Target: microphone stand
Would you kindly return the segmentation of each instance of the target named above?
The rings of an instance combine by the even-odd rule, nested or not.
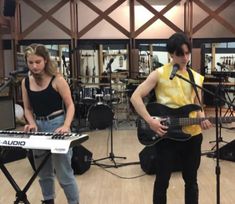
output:
[[[5,81],[4,83],[0,88],[0,94],[7,86],[11,85],[9,84],[12,83],[12,78],[8,78],[10,79],[7,79],[6,83]]]
[[[112,120],[110,127],[110,140],[111,148],[111,152],[110,152],[108,157],[101,158],[96,160],[93,160],[93,164],[100,166],[106,167],[106,168],[110,167],[109,168],[113,167],[117,168],[123,166],[128,165],[128,163],[126,164],[117,164],[115,160],[115,158],[124,159],[126,159],[126,157],[119,156],[115,156],[114,154],[113,147],[113,122]],[[110,106],[111,110],[113,110],[112,101],[112,76],[111,63],[109,63],[106,69],[108,69],[109,73],[109,77],[110,79],[109,83],[110,93]],[[110,159],[113,163],[113,165],[101,164],[97,163],[97,161],[105,160],[106,159]]]
[[[9,87],[9,96],[11,96],[16,102],[16,93],[15,86],[16,86],[18,82],[17,81],[15,73],[14,75],[11,75],[10,73],[9,77],[7,77],[5,82],[4,83],[0,88],[0,93],[7,87]]]
[[[221,81],[222,76],[220,74],[219,76],[219,84],[217,89],[216,92],[220,97],[222,92],[223,89],[222,80]],[[221,142],[227,143],[229,142],[224,141],[221,134],[222,124],[223,123],[220,123],[218,129],[219,127],[219,135],[218,139],[220,143]],[[218,108],[219,106],[219,115],[221,118],[222,114],[221,105],[219,100],[217,98],[215,101],[215,105],[216,103]],[[213,150],[214,150],[216,146],[216,144],[210,149]],[[211,141],[208,143],[213,143],[217,141]]]
[[[176,76],[181,79],[204,91],[205,92],[209,93],[211,95],[216,98],[215,115],[216,134],[216,146],[215,144],[216,150],[216,165],[215,169],[216,175],[216,203],[219,204],[220,204],[220,171],[221,173],[219,162],[219,156],[220,158],[219,151],[219,128],[218,107],[218,101],[221,100],[229,105],[233,105],[231,103],[227,101],[223,98],[204,88],[183,77],[183,76],[176,73],[173,75]]]

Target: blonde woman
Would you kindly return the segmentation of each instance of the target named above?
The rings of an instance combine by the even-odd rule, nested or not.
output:
[[[57,71],[56,67],[51,60],[48,50],[44,45],[36,44],[32,44],[25,49],[25,57],[29,70],[29,76],[22,80],[22,94],[26,119],[28,123],[25,125],[24,130],[27,132],[35,131],[52,132],[65,133],[70,131],[70,126],[73,119],[75,109],[70,90],[68,85],[64,78]],[[49,159],[39,173],[39,181],[44,199],[43,204],[54,204],[55,192],[54,181],[56,176],[60,185],[63,189],[69,204],[78,204],[79,198],[78,189],[71,165],[72,150],[71,148],[67,154],[51,154]],[[44,157],[48,154],[43,150],[33,150],[34,160],[36,166],[39,166]],[[65,105],[66,112],[62,109]]]

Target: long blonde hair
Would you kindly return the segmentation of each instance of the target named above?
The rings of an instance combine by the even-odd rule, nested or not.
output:
[[[27,57],[30,55],[36,55],[42,57],[46,62],[45,67],[45,71],[48,75],[53,76],[57,75],[57,68],[56,63],[55,63],[51,60],[50,55],[48,50],[44,45],[40,44],[31,44],[25,48],[25,53],[24,51],[26,63],[27,61]]]

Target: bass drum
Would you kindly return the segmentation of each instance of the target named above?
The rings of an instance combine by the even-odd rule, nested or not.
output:
[[[113,121],[114,114],[110,107],[108,105],[101,103],[96,103],[89,108],[88,113],[88,120],[90,127],[90,128],[95,129],[104,129],[111,126]]]

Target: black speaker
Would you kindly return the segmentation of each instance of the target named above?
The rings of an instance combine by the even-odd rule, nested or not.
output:
[[[155,162],[156,157],[155,148],[154,146],[147,146],[149,147],[145,147],[139,154],[139,156],[140,164],[141,168],[145,173],[150,175],[155,174],[155,169],[156,163],[155,165],[156,160]]]
[[[4,0],[4,9],[3,14],[4,16],[13,17],[15,14],[16,4],[16,0]]]
[[[137,78],[137,77],[139,73],[139,50],[137,49],[131,49],[131,63],[132,69],[131,67],[130,77],[133,78]]]
[[[73,147],[73,154],[71,162],[71,165],[74,171],[74,174],[78,174],[79,175],[84,173],[88,170],[89,170],[91,163],[92,157],[92,153],[84,147],[81,145]]]
[[[154,146],[147,146],[139,153],[140,165],[142,169],[145,173],[150,175],[155,174],[156,170],[156,153],[155,148],[158,148]],[[182,169],[182,166],[180,158],[178,155],[175,155],[174,160],[175,161],[173,165],[173,170],[174,172],[179,171]]]
[[[223,160],[234,161],[235,161],[235,140],[234,140],[230,142],[219,149],[219,154],[220,154],[219,158]]]
[[[210,106],[215,106],[216,104],[216,102],[215,97],[210,94],[206,92],[204,92],[203,101],[204,99],[204,104]],[[212,85],[204,85],[204,89],[205,88],[214,93],[218,93],[218,86]],[[225,91],[222,89],[221,88],[219,96],[224,99],[226,100],[225,97]],[[220,106],[220,107],[225,105],[225,102],[224,102],[220,100],[218,105]]]
[[[74,174],[78,174],[79,175],[84,173],[90,168],[92,157],[92,153],[84,147],[80,145],[81,146],[77,146],[73,147],[73,155],[71,161],[71,165],[74,171]],[[34,162],[33,154],[32,150],[30,150],[27,152],[27,156],[33,170],[35,171],[36,169]]]
[[[0,97],[0,115],[1,113],[0,120],[0,130],[6,130],[15,129],[16,126],[15,121],[15,106],[13,98],[6,96],[2,96],[4,97]],[[20,148],[0,147],[0,156],[3,163],[6,163],[14,161],[25,158],[26,156],[26,150]]]
[[[26,156],[26,150],[21,148],[4,147],[0,147],[0,156],[1,160],[3,163],[7,163],[15,161],[22,159],[24,159]]]
[[[13,98],[6,96],[7,97],[3,96],[5,97],[0,97],[0,115],[1,113],[0,122],[0,130],[4,130],[15,129],[16,124],[15,123],[15,106]]]

